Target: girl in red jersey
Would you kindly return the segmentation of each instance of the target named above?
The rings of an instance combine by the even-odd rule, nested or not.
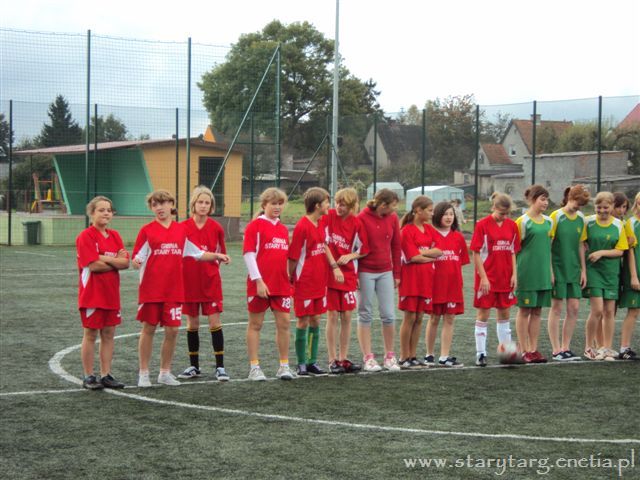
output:
[[[411,205],[411,210],[404,215],[401,221],[402,266],[399,290],[399,308],[404,314],[400,330],[400,368],[409,368],[423,364],[417,358],[416,352],[421,331],[423,315],[432,311],[433,276],[435,271],[433,262],[442,252],[434,246],[434,229],[428,224],[433,216],[433,201],[425,196],[418,196]]]
[[[490,215],[477,222],[473,234],[470,246],[472,252],[475,269],[474,294],[474,306],[476,310],[475,336],[476,344],[476,366],[485,367],[487,363],[487,326],[491,308],[496,308],[496,330],[499,344],[511,342],[510,317],[510,307],[517,303],[514,292],[517,285],[516,264],[516,254],[520,249],[520,242],[516,224],[509,216],[513,205],[510,195],[496,192],[491,195],[492,206]]]
[[[363,257],[369,252],[369,248],[366,233],[360,222],[355,215],[359,202],[356,190],[352,188],[347,188],[337,191],[335,197],[335,209],[329,210],[328,215],[323,217],[330,251],[344,277],[344,282],[337,282],[332,273],[328,276],[326,341],[327,345],[330,372],[335,374],[346,373],[352,373],[360,370],[361,366],[353,363],[348,358],[348,352],[351,329],[351,321],[352,311],[356,308],[357,272],[357,260]],[[338,317],[340,321],[340,338],[337,358],[336,356],[336,339],[338,327]]]
[[[204,186],[198,186],[193,190],[190,202],[191,217],[183,222],[188,238],[201,250],[218,254],[220,259],[215,262],[199,262],[192,257],[185,257],[183,267],[185,290],[185,302],[181,312],[187,315],[187,337],[190,365],[178,378],[195,378],[200,376],[199,355],[199,312],[207,316],[216,366],[215,378],[221,381],[228,381],[229,377],[224,367],[224,340],[220,315],[223,310],[222,282],[220,276],[219,263],[230,264],[230,259],[226,253],[224,231],[218,223],[209,217],[215,209],[215,201],[211,190]]]
[[[78,303],[84,332],[81,349],[81,357],[84,373],[83,388],[95,390],[105,388],[123,388],[124,384],[115,380],[111,374],[111,367],[114,348],[115,327],[121,323],[120,304],[120,287],[119,270],[129,268],[129,257],[118,232],[107,228],[113,216],[112,201],[106,197],[98,196],[90,201],[86,208],[87,215],[91,218],[92,225],[78,235],[76,240],[78,269],[80,273]],[[95,341],[100,334],[100,379],[94,375],[94,363]]]
[[[319,332],[320,316],[327,311],[327,282],[329,271],[328,267],[331,265],[332,274],[336,282],[343,282],[344,278],[340,269],[329,251],[326,241],[326,232],[322,220],[329,210],[329,193],[320,187],[313,187],[304,192],[304,202],[306,213],[295,226],[289,251],[288,272],[294,286],[294,308],[297,319],[295,343],[295,348],[298,362],[297,371],[298,376],[315,375],[325,375],[325,371],[317,365],[317,356],[319,341]]]
[[[188,239],[184,225],[173,220],[175,199],[167,190],[157,190],[147,195],[147,203],[156,218],[140,230],[133,251],[133,267],[140,270],[139,302],[137,318],[143,325],[139,341],[139,387],[150,387],[149,366],[155,332],[158,325],[164,326],[164,340],[162,345],[158,383],[173,386],[181,385],[171,373],[171,364],[175,348],[178,331],[181,321],[182,305],[184,301],[183,266],[183,257],[193,257],[201,261],[219,261],[225,259],[225,255],[201,250]]]
[[[273,187],[265,190],[260,197],[262,212],[248,224],[244,232],[243,257],[249,273],[247,280],[247,305],[249,316],[246,339],[250,366],[249,379],[259,381],[267,380],[259,365],[259,341],[266,310],[271,309],[275,317],[276,329],[276,341],[279,354],[280,366],[275,377],[285,380],[292,380],[294,376],[290,369],[288,360],[289,348],[289,327],[292,290],[287,269],[288,265],[289,233],[286,226],[282,224],[279,218],[286,203],[286,194],[282,190]]]
[[[450,355],[455,315],[464,314],[462,267],[470,262],[465,237],[460,233],[453,206],[448,202],[441,202],[436,205],[433,215],[434,235],[435,246],[443,252],[435,261],[435,279],[433,289],[433,310],[426,328],[427,355],[425,359],[429,364],[429,357],[433,355],[438,325],[441,317],[445,317],[441,334],[441,351],[438,365],[444,367],[459,367],[464,366]]]

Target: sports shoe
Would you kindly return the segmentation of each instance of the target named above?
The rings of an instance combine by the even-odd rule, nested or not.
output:
[[[539,351],[535,351],[531,354],[535,357],[533,363],[547,363],[547,358],[542,355]]]
[[[259,366],[251,367],[248,377],[249,380],[256,381],[266,381],[266,377]]]
[[[382,369],[378,363],[374,358],[370,358],[364,362],[364,371],[369,372],[380,372]]]
[[[572,361],[577,361],[581,360],[581,357],[576,355],[570,350],[566,350],[564,353],[565,359],[565,361],[571,362]]]
[[[386,370],[393,372],[400,371],[400,368],[401,369],[395,356],[390,357],[384,359],[383,365]]]
[[[122,383],[116,380],[111,374],[108,374],[102,377],[101,376],[100,382],[104,388],[119,389],[121,389],[125,387],[124,383]]]
[[[438,365],[442,367],[457,368],[465,366],[463,364],[458,362],[456,358],[457,357],[448,357],[444,360],[440,360],[438,361]]]
[[[399,365],[401,369],[409,369],[413,366],[410,359],[402,359],[400,360],[399,361]]]
[[[186,369],[180,374],[179,373],[178,378],[186,379],[190,379],[200,377],[201,373],[200,369],[193,366],[191,366]]]
[[[618,358],[621,360],[636,360],[637,358],[637,354],[630,348],[626,348],[621,352],[619,353]]]
[[[424,365],[429,367],[434,366],[435,366],[435,359],[434,355],[426,355],[424,358]]]
[[[215,377],[218,381],[225,382],[230,380],[230,378],[226,371],[224,367],[217,367],[216,370]]]
[[[357,364],[355,364],[348,359],[344,359],[346,360],[339,361],[339,363],[344,369],[346,373],[354,373],[358,372],[362,370],[362,366]]]
[[[290,380],[294,379],[294,375],[289,366],[287,365],[281,365],[278,370],[276,374],[276,378],[278,378],[282,380]]]
[[[311,364],[307,364],[306,367],[307,372],[311,375],[318,376],[322,376],[327,375],[327,372],[319,367],[316,362]]]
[[[611,349],[607,348],[606,350],[605,348],[605,356],[604,360],[607,361],[614,361],[618,359],[619,355],[619,353]]]
[[[483,354],[478,355],[475,362],[475,365],[479,367],[486,367],[488,362],[487,363],[487,358],[486,354],[482,353]]]
[[[589,360],[596,360],[597,353],[591,348],[586,348],[583,354],[584,357]]]
[[[157,381],[159,384],[163,384],[169,386],[179,386],[182,384],[169,372],[161,372],[158,377]]]
[[[91,390],[100,390],[104,388],[104,385],[99,381],[97,379],[95,375],[89,375],[84,377],[83,382],[82,384],[83,388]]]
[[[415,357],[412,358],[408,360],[411,362],[411,367],[424,367],[425,365],[425,364],[422,360],[418,359]]]
[[[558,361],[563,362],[561,361],[566,361],[565,355],[565,352],[561,351],[554,354],[553,353],[551,358],[555,361]]]
[[[534,352],[524,352],[522,356],[522,359],[525,364],[530,364],[535,363],[536,358],[534,354]]]
[[[298,376],[309,376],[309,372],[307,370],[307,366],[304,364],[298,364],[296,373],[297,373]]]
[[[346,372],[345,368],[342,366],[341,362],[334,360],[334,361],[330,363],[329,368],[330,373],[333,374],[342,374]]]
[[[139,376],[138,383],[138,387],[145,388],[151,387],[152,386],[148,372],[144,373],[140,373]]]

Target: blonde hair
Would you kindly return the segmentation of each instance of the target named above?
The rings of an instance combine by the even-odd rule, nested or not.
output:
[[[434,204],[433,202],[428,196],[420,195],[414,199],[411,206],[411,210],[404,215],[401,220],[401,227],[413,222],[418,208],[423,209],[423,210]]]
[[[305,191],[303,196],[306,213],[309,214],[313,213],[317,204],[321,204],[324,200],[329,200],[330,194],[324,189],[320,187],[311,187]]]
[[[366,206],[375,211],[377,207],[384,204],[389,205],[400,200],[398,196],[394,191],[384,188],[377,191],[373,199],[369,200]]]
[[[210,208],[207,215],[211,215],[215,210],[215,199],[212,192],[207,186],[200,185],[195,187],[193,191],[190,199],[189,206],[191,214],[195,214],[195,206],[197,202],[200,195],[206,195],[210,198],[211,204]]]
[[[632,212],[636,215],[640,215],[640,207],[639,209],[638,204],[640,201],[640,192],[639,192],[635,195],[633,207],[631,208]]]
[[[359,198],[357,192],[354,188],[344,188],[337,191],[335,195],[335,203],[343,203],[350,210],[354,210],[359,203]]]
[[[287,197],[286,193],[282,190],[278,188],[274,187],[269,187],[262,192],[259,198],[261,207],[260,211],[257,212],[254,218],[256,218],[264,213],[264,206],[269,203],[275,202],[282,203],[287,203]]]
[[[152,192],[147,195],[146,200],[149,209],[151,209],[153,203],[163,203],[168,202],[175,206],[175,198],[170,192],[166,190],[161,189]],[[172,207],[171,212],[172,216],[177,214],[177,210]]]
[[[114,210],[112,201],[108,197],[104,196],[97,196],[92,199],[89,202],[86,206],[86,212],[87,216],[91,217],[94,213],[97,207],[97,204],[102,201],[108,202],[113,213],[115,214],[115,210]]]
[[[561,206],[565,206],[570,200],[578,201],[577,202],[579,206],[583,206],[587,204],[590,198],[590,193],[583,185],[579,184],[571,187],[567,187],[564,192],[562,201]]]
[[[614,195],[610,192],[606,191],[600,191],[596,196],[594,200],[594,205],[599,205],[603,203],[608,203],[613,206],[615,201],[614,199]]]
[[[499,192],[494,192],[490,197],[492,209],[499,208],[503,208],[508,209],[509,213],[513,208],[513,202],[511,197],[507,194]]]

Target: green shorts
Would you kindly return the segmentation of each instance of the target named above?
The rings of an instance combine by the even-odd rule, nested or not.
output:
[[[551,290],[539,290],[535,291],[517,291],[516,295],[518,300],[517,305],[519,307],[531,308],[550,307],[551,305]]]
[[[619,296],[618,289],[607,289],[591,287],[588,287],[583,290],[583,297],[586,298],[596,297],[603,298],[603,300],[617,300]]]
[[[623,290],[620,294],[618,305],[619,308],[628,308],[635,309],[640,308],[640,291],[635,290],[628,288]]]
[[[556,283],[552,289],[552,297],[555,299],[582,298],[582,291],[579,283]]]

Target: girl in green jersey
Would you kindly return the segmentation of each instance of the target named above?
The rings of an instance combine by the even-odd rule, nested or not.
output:
[[[552,241],[552,264],[555,282],[552,289],[552,305],[548,317],[548,332],[552,348],[552,359],[559,361],[571,361],[581,359],[570,350],[570,343],[577,321],[579,305],[579,300],[582,296],[582,290],[586,285],[586,268],[584,252],[581,245],[580,239],[584,229],[584,215],[580,212],[580,208],[588,203],[590,196],[589,191],[582,185],[577,185],[565,188],[562,208],[552,212],[551,217],[553,224],[551,233]],[[562,327],[562,339],[560,339],[560,320],[563,304],[566,300],[566,315]]]
[[[611,349],[613,340],[615,325],[615,304],[619,294],[620,260],[624,251],[628,249],[627,238],[623,230],[623,223],[613,216],[614,204],[614,196],[609,192],[599,192],[595,199],[596,214],[587,218],[585,229],[581,238],[586,247],[587,273],[587,285],[582,294],[590,299],[590,312],[586,327],[586,340],[585,357],[594,360],[615,360],[619,354]],[[603,341],[597,345],[598,349],[594,352],[594,345],[598,323],[602,319]]]
[[[622,360],[633,360],[637,359],[637,355],[631,348],[631,341],[637,319],[640,311],[640,192],[638,192],[635,197],[634,203],[632,208],[633,216],[628,219],[625,223],[625,233],[627,237],[629,248],[627,255],[623,264],[623,281],[619,303],[619,308],[628,308],[627,314],[623,323],[621,337],[621,345],[619,357]]]
[[[520,348],[523,353],[522,358],[525,363],[544,363],[548,360],[538,351],[538,340],[540,329],[541,313],[542,307],[549,307],[551,303],[551,292],[553,281],[553,273],[551,265],[551,238],[552,220],[543,213],[549,205],[549,192],[540,185],[533,185],[525,191],[525,197],[529,205],[527,212],[516,220],[521,245],[521,249],[516,258],[517,266],[517,284],[518,312],[516,318],[516,331]]]

